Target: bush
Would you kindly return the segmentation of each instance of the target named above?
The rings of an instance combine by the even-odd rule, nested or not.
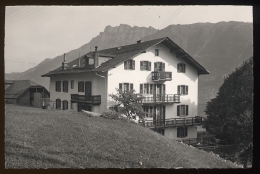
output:
[[[109,119],[116,119],[116,120],[120,118],[121,116],[118,112],[110,110],[108,110],[104,112],[99,116],[101,117]]]

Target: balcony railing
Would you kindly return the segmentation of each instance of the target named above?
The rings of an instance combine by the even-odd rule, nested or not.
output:
[[[142,96],[143,99],[140,101],[143,103],[180,103],[180,95],[178,94],[155,94],[157,95],[149,96]]]
[[[172,72],[161,72],[156,71],[152,72],[152,80],[155,81],[171,81],[172,79]]]
[[[80,102],[88,104],[96,105],[100,105],[101,103],[101,95],[96,95],[88,96],[76,94],[71,94],[71,100],[76,102]]]
[[[198,116],[194,117],[180,118],[173,118],[162,120],[146,120],[143,124],[143,126],[151,128],[156,128],[171,127],[184,126],[201,125],[202,123],[202,117]]]

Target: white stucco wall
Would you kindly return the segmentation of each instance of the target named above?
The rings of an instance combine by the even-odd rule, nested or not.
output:
[[[101,113],[105,111],[107,107],[107,91],[106,89],[107,73],[97,73],[99,74],[106,77],[106,79],[103,78],[98,76],[93,72],[91,73],[71,74],[52,76],[50,79],[50,90],[49,88],[50,94],[50,100],[55,102],[57,98],[61,99],[61,101],[66,100],[69,102],[68,108],[71,109],[70,101],[71,99],[71,94],[74,94],[85,95],[85,92],[78,92],[78,82],[80,81],[84,81],[84,82],[88,81],[92,81],[92,95],[101,95],[101,104],[99,105],[92,105],[92,112],[94,112]],[[65,80],[69,81],[68,82],[68,92],[63,92],[62,85],[62,81],[64,81]],[[55,89],[55,82],[57,81],[61,81],[61,92],[56,92]],[[71,80],[74,80],[74,89],[71,89]],[[77,110],[77,106],[75,103],[72,109]]]

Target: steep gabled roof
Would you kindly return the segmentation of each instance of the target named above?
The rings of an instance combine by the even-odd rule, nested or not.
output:
[[[5,90],[5,96],[6,100],[7,98],[11,99],[12,98],[16,99],[17,98],[22,94],[29,88],[35,86],[42,86],[32,81],[28,80],[13,80],[13,84],[6,89]]]
[[[160,43],[164,43],[165,44],[174,52],[182,58],[191,64],[197,70],[199,74],[208,74],[209,72],[196,61],[189,55],[184,51],[170,39],[167,37],[163,38],[161,38],[129,45],[116,47],[108,49],[100,50],[98,52],[100,56],[105,56],[111,57],[111,59],[103,63],[98,67],[91,69],[85,68],[85,61],[84,57],[86,56],[89,57],[93,56],[94,52],[90,52],[80,57],[80,67],[78,67],[78,65],[79,59],[76,59],[68,63],[68,67],[66,70],[62,70],[62,66],[41,76],[44,77],[48,77],[53,75],[64,74],[81,73],[85,72],[102,71],[102,72],[107,71],[112,68],[125,61],[126,60],[134,57],[151,47],[156,45]]]

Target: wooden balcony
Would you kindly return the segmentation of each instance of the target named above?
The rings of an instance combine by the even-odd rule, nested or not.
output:
[[[142,98],[141,103],[146,104],[167,104],[180,103],[180,95],[178,94],[155,94],[157,95],[149,96],[142,96],[143,100]]]
[[[152,74],[152,80],[155,81],[171,81],[172,79],[172,72],[163,72],[153,71]]]
[[[166,128],[171,127],[186,126],[201,125],[202,123],[202,117],[198,116],[194,116],[196,117],[177,118],[173,118],[162,120],[146,120],[143,124],[143,126],[151,128]]]
[[[82,103],[90,104],[95,105],[100,105],[101,103],[101,95],[96,95],[88,96],[76,94],[71,94],[71,101],[79,103],[79,102]]]

